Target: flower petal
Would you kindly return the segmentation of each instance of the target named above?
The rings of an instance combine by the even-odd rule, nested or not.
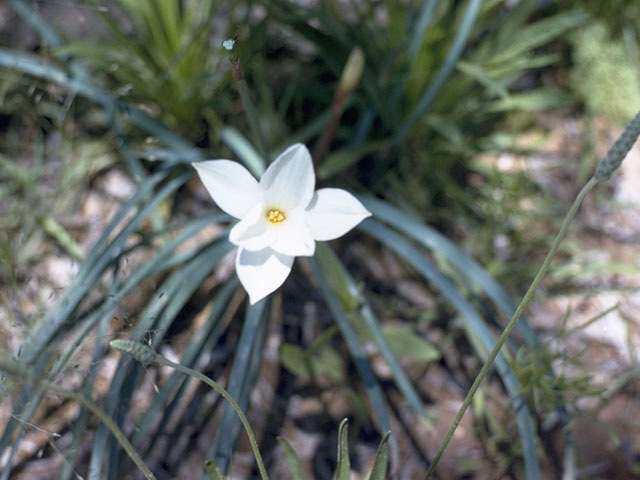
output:
[[[275,231],[266,220],[263,214],[263,206],[257,203],[245,217],[232,228],[229,234],[229,238],[230,242],[251,251],[261,250],[270,246],[276,240],[277,236]]]
[[[294,257],[280,254],[268,248],[258,251],[249,251],[243,248],[240,248],[236,257],[236,271],[240,281],[248,294],[250,303],[254,304],[274,291],[282,285],[290,273],[294,259]]]
[[[287,219],[280,224],[272,226],[272,230],[276,233],[277,237],[270,247],[279,253],[287,255],[298,256],[312,256],[315,251],[315,242],[305,221],[305,212],[300,208],[287,212]]]
[[[238,163],[228,160],[212,160],[192,163],[205,187],[214,201],[223,211],[236,218],[242,218],[258,203],[262,202],[262,192],[258,183],[248,170]]]
[[[298,207],[306,207],[312,197],[315,186],[315,175],[310,153],[303,144],[294,144],[282,153],[268,168],[260,180],[260,187],[263,189],[267,205],[288,210]]]
[[[313,238],[318,241],[331,240],[342,236],[371,214],[355,197],[345,190],[332,188],[327,188],[316,191],[312,200],[306,210],[306,221]]]

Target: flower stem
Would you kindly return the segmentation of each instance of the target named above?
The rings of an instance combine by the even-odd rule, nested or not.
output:
[[[80,394],[63,388],[50,381],[40,379],[36,379],[35,382],[49,391],[53,392],[77,402],[97,416],[109,429],[133,461],[142,472],[147,480],[156,480],[156,477],[146,465],[136,450],[119,427],[107,413],[92,401]],[[33,373],[30,369],[4,356],[0,356],[0,369],[19,378],[25,379],[33,379]]]
[[[336,90],[330,109],[330,119],[328,124],[321,137],[315,145],[312,157],[315,163],[319,164],[326,155],[333,139],[343,113],[346,96],[342,91]]]
[[[266,163],[269,163],[269,158],[265,140],[260,127],[259,117],[251,96],[251,94],[243,73],[239,58],[235,54],[230,60],[232,70],[232,74],[246,114],[254,139],[257,144],[258,150]]]
[[[330,120],[322,136],[315,145],[313,155],[314,162],[318,165],[328,152],[344,110],[345,101],[356,88],[360,81],[363,73],[365,60],[363,50],[359,47],[355,47],[351,52],[347,60],[344,68],[337,88],[334,95],[330,109]]]
[[[486,375],[524,310],[532,298],[539,284],[547,272],[554,257],[562,241],[566,235],[568,229],[586,195],[599,181],[595,178],[591,178],[578,194],[565,218],[559,231],[554,240],[550,250],[534,279],[499,338],[472,385],[442,443],[429,466],[426,475],[427,479],[431,477],[444,451],[448,445],[464,414],[468,408],[475,394]]]

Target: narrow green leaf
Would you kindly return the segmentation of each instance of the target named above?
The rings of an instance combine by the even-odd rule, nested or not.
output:
[[[153,258],[136,270],[122,283],[117,285],[118,289],[107,297],[107,301],[96,310],[92,310],[89,314],[79,314],[75,320],[74,336],[67,341],[62,352],[56,352],[57,358],[49,373],[52,378],[58,375],[66,366],[75,353],[78,346],[87,336],[100,320],[109,315],[113,308],[142,281],[153,273],[158,273],[169,267],[171,263],[167,261],[167,257],[172,260],[176,257],[170,255],[176,247],[192,236],[200,229],[216,219],[199,219],[188,226],[170,242],[165,245]],[[24,405],[23,409],[16,411],[16,415],[23,421],[29,422],[44,394],[44,390],[40,389],[35,392],[29,392],[23,401],[17,401],[18,405]],[[0,444],[0,450],[4,450],[11,440],[12,433],[16,427],[21,426],[11,419],[5,428]],[[46,348],[38,353],[37,362],[41,365],[49,363],[51,357],[55,351],[51,348]],[[91,288],[91,285],[73,286],[73,282],[71,288]],[[14,441],[13,445],[18,446],[20,441]],[[64,305],[66,296],[59,303]],[[114,267],[117,272],[117,263]],[[116,261],[121,257],[115,257]],[[20,436],[24,432],[22,428]]]
[[[89,416],[89,411],[83,407],[73,425],[72,442],[67,451],[69,452],[66,456],[64,465],[59,477],[60,480],[68,480],[72,475],[81,450],[80,445],[85,432]],[[101,358],[102,358],[108,333],[109,317],[104,316],[100,324],[97,335],[91,365],[92,365],[83,388],[83,395],[87,398],[92,398],[93,387],[96,380]]]
[[[80,246],[69,233],[54,217],[49,214],[44,214],[40,219],[40,223],[43,230],[68,254],[76,260],[82,261],[84,257],[84,252]]]
[[[233,127],[224,127],[221,131],[220,135],[222,140],[240,159],[257,178],[261,177],[265,170],[265,161],[253,146],[238,130]]]
[[[269,299],[267,298],[253,305],[248,305],[242,330],[237,346],[232,368],[229,377],[227,390],[244,411],[247,408],[250,394],[260,364],[268,320],[264,317],[268,311]],[[225,403],[219,428],[218,434],[208,454],[208,458],[214,461],[225,472],[228,468],[232,453],[240,433],[241,423],[232,407]]]
[[[499,23],[496,35],[496,43],[499,49],[507,48],[514,40],[526,25],[529,18],[539,6],[539,0],[522,0],[518,3],[517,8],[510,9],[509,13],[504,20]]]
[[[148,305],[137,322],[129,338],[136,341],[148,340],[153,345],[159,344],[180,311],[196,289],[201,285],[203,280],[209,275],[232,246],[225,240],[214,242],[205,248],[185,266],[175,271],[166,279],[158,290],[160,293]],[[132,364],[130,357],[121,359],[112,379],[104,404],[105,411],[112,415],[118,414],[121,421],[129,406],[132,393],[143,370],[139,364]],[[109,443],[109,433],[103,428],[99,428],[95,438],[90,464],[90,477],[99,476],[105,456],[107,456],[106,466],[111,469],[120,464],[116,458],[119,454],[116,443]]]
[[[341,172],[355,164],[365,156],[380,150],[386,142],[382,141],[376,141],[359,144],[351,147],[346,147],[329,154],[318,168],[316,174],[319,179],[326,179],[336,174]]]
[[[492,57],[492,62],[504,62],[526,54],[533,49],[542,46],[562,34],[585,23],[589,19],[589,15],[585,12],[581,10],[574,10],[561,13],[555,15],[533,23],[521,29],[518,34],[507,39],[506,48]]]
[[[433,19],[433,15],[437,4],[437,0],[426,0],[420,14],[414,26],[409,43],[409,56],[412,61],[414,59],[421,45],[425,34]]]
[[[361,229],[376,238],[406,261],[437,288],[441,291],[443,295],[461,314],[469,333],[477,336],[485,351],[481,353],[486,356],[492,350],[495,343],[495,339],[490,328],[469,302],[459,293],[451,282],[424,256],[407,241],[395,232],[371,219],[367,219],[359,225]],[[522,389],[517,378],[502,353],[499,353],[495,361],[496,368],[509,395],[511,404],[515,414],[523,451],[525,467],[525,473],[527,480],[539,479],[540,469],[537,456],[535,431],[530,412],[521,393]]]
[[[341,421],[339,426],[338,437],[337,462],[336,470],[334,473],[334,480],[350,480],[350,464],[349,453],[348,430],[348,419],[346,418]]]
[[[379,445],[374,462],[374,465],[369,475],[368,480],[384,480],[388,477],[386,477],[389,450],[388,445],[388,441],[392,432],[387,432],[383,437]]]
[[[508,97],[496,101],[491,104],[489,110],[495,112],[514,111],[512,110],[531,112],[554,108],[564,105],[568,105],[574,102],[573,98],[568,92],[555,88],[542,88],[517,94],[513,94]]]
[[[107,111],[119,111],[126,114],[132,122],[156,137],[166,145],[182,155],[185,161],[196,161],[202,158],[201,152],[180,136],[143,112],[122,102],[109,93],[90,83],[83,77],[74,77],[69,75],[62,69],[38,56],[8,49],[0,48],[0,65],[56,83],[99,104]]]
[[[450,49],[444,63],[434,78],[429,88],[425,93],[406,119],[395,132],[394,139],[394,144],[400,142],[415,123],[427,110],[440,91],[456,64],[462,53],[470,35],[481,5],[483,0],[470,0],[467,6],[463,20]]]
[[[485,87],[488,91],[501,98],[504,99],[508,98],[509,94],[505,86],[492,78],[482,67],[468,62],[460,61],[457,65],[458,69]]]
[[[172,415],[176,410],[188,384],[189,378],[174,370],[168,380],[164,382],[141,418],[131,441],[135,448],[147,439],[148,443],[147,451],[152,450],[158,435],[162,432],[163,428],[170,420]],[[189,343],[180,360],[181,364],[187,367],[197,369],[201,366],[201,362],[215,346],[225,327],[221,319],[238,283],[234,278],[223,285],[212,301],[212,308],[206,321]],[[155,420],[158,415],[163,415],[155,429],[155,433],[152,439],[148,441],[148,433],[150,429],[156,424]],[[176,389],[176,385],[180,385],[174,395],[170,398],[171,393]]]
[[[85,299],[91,289],[95,287],[105,270],[114,260],[124,247],[126,241],[134,230],[163,200],[185,182],[189,175],[184,173],[170,181],[151,197],[148,201],[108,245],[101,251],[94,247],[87,255],[84,263],[56,307],[36,329],[21,347],[21,358],[24,363],[31,364],[39,354],[43,352],[45,346],[59,333],[62,326],[81,302]],[[163,177],[157,176],[145,183],[140,189],[148,195],[150,189]],[[125,212],[134,206],[136,202],[128,203],[120,210]],[[116,226],[111,222],[112,232],[105,231],[105,242],[107,233],[112,233]],[[138,193],[134,197],[139,200]],[[97,246],[102,246],[100,240]]]
[[[424,224],[414,216],[383,201],[367,196],[360,196],[359,199],[375,217],[396,228],[425,247],[431,250],[437,255],[442,256],[475,285],[481,288],[495,304],[502,315],[506,318],[510,318],[515,310],[515,305],[506,291],[473,259],[443,235],[434,229]],[[537,337],[523,316],[516,327],[526,340],[530,343],[539,343]]]
[[[316,279],[320,286],[328,306],[344,338],[357,370],[363,381],[370,401],[376,414],[378,423],[383,431],[391,431],[391,424],[383,392],[373,372],[358,338],[337,296],[328,283],[326,275],[316,259],[312,257],[309,261]],[[397,450],[397,445],[392,438],[392,444],[394,451],[394,457]]]
[[[359,290],[351,277],[331,248],[327,244],[319,243],[316,247],[316,259],[328,278],[328,282],[334,293],[339,299],[343,308],[349,315],[350,320],[364,323],[368,331],[362,332],[358,328],[358,333],[370,334],[392,372],[395,381],[402,394],[416,414],[420,417],[426,418],[426,414],[420,397],[404,370],[397,360],[366,298]]]
[[[278,442],[281,444],[284,450],[285,456],[290,472],[292,476],[292,480],[306,480],[306,476],[304,473],[304,469],[300,460],[296,453],[290,444],[285,438],[281,437],[277,437]]]

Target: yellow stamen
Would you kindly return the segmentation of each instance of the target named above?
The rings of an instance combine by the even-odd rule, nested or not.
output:
[[[277,209],[269,209],[266,215],[268,221],[273,224],[277,224],[283,222],[286,218],[283,212]]]

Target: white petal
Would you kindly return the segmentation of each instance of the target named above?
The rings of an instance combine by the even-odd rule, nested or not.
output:
[[[294,144],[282,153],[268,168],[260,180],[260,187],[264,190],[266,206],[290,210],[297,207],[306,207],[312,197],[315,186],[315,175],[310,153],[303,144]]]
[[[353,195],[342,189],[327,188],[316,191],[312,200],[306,210],[306,221],[313,238],[318,241],[331,240],[342,236],[371,214]]]
[[[227,160],[210,160],[196,163],[192,163],[205,187],[214,201],[223,211],[236,218],[242,218],[258,203],[262,201],[262,192],[258,183],[248,170],[238,163]]]
[[[315,251],[315,242],[305,221],[305,212],[301,209],[295,209],[287,213],[286,220],[280,224],[272,226],[272,230],[276,232],[277,238],[270,246],[273,250],[286,255],[297,256],[312,256]]]
[[[294,259],[294,257],[280,254],[268,248],[260,251],[250,251],[240,248],[236,257],[236,271],[240,281],[248,294],[250,303],[254,304],[274,291],[284,283],[291,270]]]
[[[261,250],[270,246],[276,239],[276,233],[266,219],[263,213],[263,206],[258,204],[238,223],[231,229],[229,236],[230,242],[249,250],[254,251]]]

